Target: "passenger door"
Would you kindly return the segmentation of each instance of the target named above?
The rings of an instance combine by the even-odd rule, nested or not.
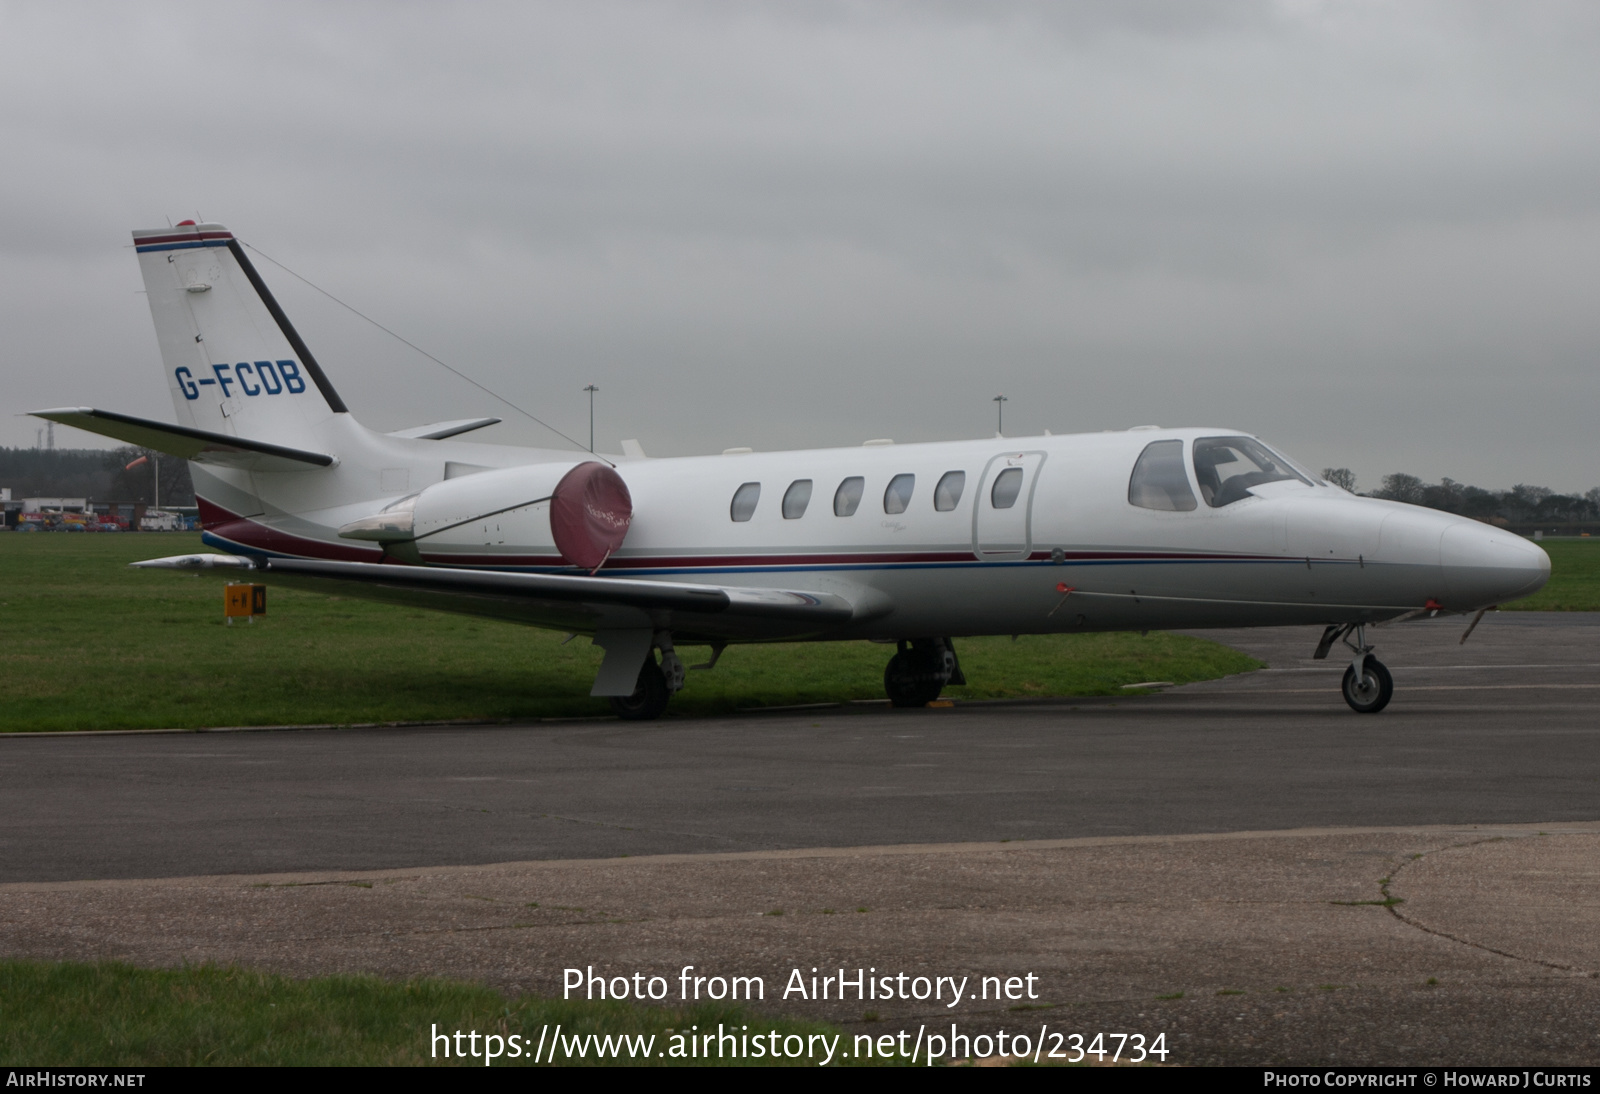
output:
[[[974,553],[982,561],[999,561],[1026,559],[1031,551],[1031,511],[1038,475],[1046,454],[1040,451],[1018,452],[1013,451],[994,456],[984,469],[974,501]]]

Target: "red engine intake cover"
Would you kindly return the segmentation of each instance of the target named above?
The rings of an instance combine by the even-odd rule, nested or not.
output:
[[[550,524],[555,544],[564,559],[576,566],[592,571],[600,567],[609,555],[621,546],[631,523],[632,508],[631,497],[624,481],[611,466],[598,462],[587,462],[578,465],[565,474],[555,488],[550,503]]]

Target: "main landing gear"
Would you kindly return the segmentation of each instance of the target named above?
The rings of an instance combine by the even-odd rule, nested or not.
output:
[[[1393,681],[1389,670],[1371,654],[1374,647],[1366,643],[1363,623],[1331,624],[1326,629],[1314,655],[1314,659],[1325,659],[1334,641],[1341,641],[1356,654],[1343,675],[1341,687],[1342,695],[1349,706],[1358,713],[1377,713],[1389,703],[1393,693]]]
[[[685,667],[676,654],[669,634],[661,632],[656,635],[655,644],[662,650],[659,664],[653,649],[646,654],[634,692],[627,697],[613,696],[609,701],[614,713],[624,720],[654,720],[664,713],[672,694],[682,689],[685,681]]]
[[[921,707],[937,699],[946,684],[964,685],[966,682],[950,640],[942,638],[921,638],[898,641],[898,651],[890,660],[884,674],[885,691],[895,707]]]

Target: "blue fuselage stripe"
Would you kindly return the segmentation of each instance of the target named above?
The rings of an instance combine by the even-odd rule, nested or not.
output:
[[[227,240],[205,240],[199,241],[157,244],[142,246],[136,246],[136,253],[141,253],[185,249],[223,247],[227,246]]]

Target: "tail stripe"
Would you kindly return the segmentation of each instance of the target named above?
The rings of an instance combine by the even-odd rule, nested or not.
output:
[[[348,413],[348,409],[286,315],[281,308],[238,242],[230,233],[214,233],[227,236],[226,246],[234,257],[289,343],[299,357],[332,411],[336,413]]]
[[[226,246],[233,238],[232,233],[227,231],[211,231],[157,236],[144,236],[136,237],[136,252],[141,254],[149,252],[188,249],[199,247],[217,247]]]

